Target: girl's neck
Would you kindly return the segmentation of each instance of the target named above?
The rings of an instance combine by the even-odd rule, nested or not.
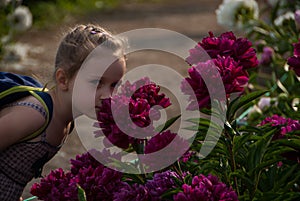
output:
[[[72,109],[72,105],[68,105],[68,104],[57,90],[55,88],[51,90],[50,89],[49,93],[52,99],[53,103],[53,116],[55,119],[55,120],[63,123],[67,126],[72,121],[73,121]]]

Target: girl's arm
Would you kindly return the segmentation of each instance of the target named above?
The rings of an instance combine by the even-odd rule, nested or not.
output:
[[[46,120],[38,111],[32,108],[24,106],[14,106],[10,107],[7,107],[0,110],[0,152],[2,151],[11,145],[30,135],[43,126]]]

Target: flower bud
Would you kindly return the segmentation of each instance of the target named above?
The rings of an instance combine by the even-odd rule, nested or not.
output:
[[[295,13],[295,23],[298,31],[299,29],[300,31],[300,9],[298,10],[296,10]]]
[[[273,48],[269,47],[265,47],[264,46],[262,55],[261,57],[260,64],[265,65],[267,65],[271,63],[272,61],[272,57],[273,59],[274,52]]]

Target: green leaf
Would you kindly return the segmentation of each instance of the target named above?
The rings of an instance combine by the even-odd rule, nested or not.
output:
[[[274,143],[276,143],[290,147],[291,147],[297,150],[300,150],[300,139],[279,139]]]
[[[238,97],[231,102],[228,107],[227,114],[227,116],[226,114],[228,120],[231,120],[234,116],[238,110],[247,104],[263,95],[269,91],[257,91]]]
[[[110,158],[111,162],[107,163],[107,166],[110,167],[119,169],[128,171],[129,172],[136,172],[140,171],[140,169],[134,165],[139,162],[138,161],[124,162],[118,160],[114,158]]]
[[[81,201],[86,201],[87,199],[86,200],[86,195],[84,189],[78,184],[77,183],[78,193],[78,200]]]
[[[214,129],[217,131],[219,131],[223,130],[221,126],[216,123],[212,122],[210,119],[202,118],[193,118],[186,120],[197,125],[186,127],[184,128],[188,130],[199,131],[207,131],[209,128]]]
[[[233,153],[235,154],[240,150],[242,146],[244,146],[247,141],[248,141],[251,136],[251,134],[246,133],[240,136],[235,135],[233,139]]]
[[[182,191],[179,189],[170,189],[166,191],[161,195],[162,200],[163,199],[166,199],[171,196],[180,192]]]
[[[123,177],[124,178],[126,178],[126,182],[128,183],[132,183],[133,185],[133,183],[144,184],[145,182],[145,178],[143,178],[143,175],[139,174],[125,174],[124,172]]]
[[[282,160],[279,158],[274,158],[276,159],[272,159],[261,163],[256,166],[253,171],[259,171],[272,165],[278,163],[276,162],[280,162]]]
[[[246,162],[248,162],[249,171],[251,175],[256,169],[255,168],[261,163],[268,148],[270,144],[271,140],[273,136],[273,133],[275,129],[273,129],[267,133],[262,137],[254,143],[250,145],[248,159],[250,159]]]
[[[286,191],[298,181],[299,181],[300,175],[299,168],[299,164],[295,164],[295,165],[290,167],[285,173],[285,174],[282,175],[280,179],[279,177],[278,184],[285,184]],[[293,179],[291,182],[290,178],[294,178]]]
[[[237,170],[235,171],[230,173],[229,176],[231,179],[235,177],[237,177],[241,179],[241,180],[245,182],[244,184],[248,186],[248,187],[253,186],[254,186],[254,183],[249,177],[246,173],[241,170]]]
[[[177,119],[181,117],[181,115],[177,115],[179,116],[176,116],[170,119],[164,124],[158,126],[155,130],[157,132],[162,132],[169,128]]]

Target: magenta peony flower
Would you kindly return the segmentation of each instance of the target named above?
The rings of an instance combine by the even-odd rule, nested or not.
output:
[[[80,155],[76,155],[75,159],[70,159],[71,167],[71,172],[73,175],[77,175],[78,174],[80,169],[85,168],[91,167],[93,168],[97,168],[97,167],[102,164],[94,158],[89,152],[87,152]]]
[[[71,173],[66,173],[60,168],[58,169],[50,172],[50,174],[46,177],[41,179],[40,183],[34,183],[31,188],[30,193],[33,195],[38,197],[38,199],[46,201],[50,201],[54,200],[61,201],[74,201],[78,200],[78,193],[77,186],[76,182],[71,181],[72,177]]]
[[[116,124],[111,110],[112,104],[113,104],[116,109],[119,113],[117,118],[122,118],[121,114],[122,115],[126,114],[119,109],[118,106],[127,106],[123,104],[128,100],[122,101],[127,97],[120,97],[120,99],[114,99],[114,100],[108,99],[102,100],[102,105],[97,115],[98,121],[100,122],[95,123],[95,127],[100,127],[101,131],[95,131],[95,137],[98,137],[102,135],[102,131],[106,138],[104,140],[104,144],[108,147],[109,147],[109,143],[105,140],[108,140],[113,144],[121,148],[125,149],[129,147],[129,144],[133,143],[134,139],[134,138],[126,134],[121,130],[119,128]],[[118,103],[114,104],[111,102],[115,100],[121,100]]]
[[[200,74],[199,71],[204,72],[206,71],[208,75],[214,73],[214,71],[210,73],[212,68],[214,67],[214,63],[211,61],[206,62],[198,63],[198,65],[189,69],[188,72],[190,77],[185,78],[182,82],[181,85],[181,89],[183,93],[190,96],[192,98],[195,93],[196,99],[190,98],[190,103],[187,108],[187,110],[198,110],[198,108],[204,108],[209,106],[210,104],[210,98],[208,90],[205,83]],[[214,78],[211,76],[209,77],[212,77],[211,80]],[[191,86],[191,88],[188,87]]]
[[[153,177],[153,179],[147,181],[145,185],[135,183],[131,185],[128,184],[123,187],[115,192],[113,200],[116,201],[161,201],[163,200],[161,196],[167,191],[171,189],[173,189],[177,187],[174,180],[175,179],[180,177],[174,172],[169,170],[161,173],[155,173]]]
[[[263,126],[261,125],[269,124],[274,127],[277,126],[275,127],[279,126],[281,130],[280,131],[277,135],[274,136],[274,139],[279,139],[284,137],[286,133],[291,132],[296,130],[300,130],[300,124],[298,120],[294,120],[290,118],[285,118],[276,114],[274,114],[274,115],[270,117],[266,117],[258,126]]]
[[[145,154],[152,153],[153,153],[161,149],[162,149],[170,143],[175,138],[177,134],[175,133],[171,133],[168,129],[168,131],[163,132],[156,135],[150,139],[147,143],[145,147]]]
[[[171,189],[173,189],[177,187],[175,181],[175,179],[179,179],[180,178],[178,174],[175,172],[169,170],[161,173],[155,173],[153,177],[153,179],[146,181],[148,182],[144,185],[147,189],[151,198],[151,201],[159,201],[163,200],[161,197],[165,192]]]
[[[188,143],[187,141],[181,138],[174,138],[178,135],[176,133],[172,133],[170,130],[166,130],[168,131],[165,131],[156,135],[149,140],[148,141],[145,147],[145,154],[153,153],[158,151],[164,148],[168,145],[174,140],[177,139],[176,142],[172,142],[174,143],[171,147],[175,148],[174,149],[174,152],[178,151],[178,148],[181,147],[187,147]],[[171,152],[170,154],[172,154]]]
[[[224,85],[226,94],[228,98],[231,93],[239,92],[243,92],[244,90],[244,86],[248,83],[249,77],[247,72],[236,62],[231,58],[230,57],[224,58],[226,57],[217,57],[219,58],[213,60],[215,64],[218,68],[220,74]]]
[[[128,184],[114,193],[113,201],[152,201],[147,188],[143,185],[135,183],[131,186]]]
[[[224,183],[220,182],[216,176],[208,175],[207,177],[201,174],[201,175],[193,177],[192,183],[191,185],[185,184],[183,184],[182,188],[183,192],[179,192],[179,193],[173,196],[174,201],[182,201],[201,200],[206,201],[210,200],[223,201],[237,201],[238,199],[236,192],[232,190],[232,187],[228,188]]]
[[[103,165],[99,165],[98,167],[94,168],[93,169],[90,165],[88,168],[81,168],[78,173],[72,180],[76,181],[85,191],[86,193],[87,200],[95,200],[111,201],[114,195],[115,190],[121,188],[125,185],[121,180],[122,176],[122,173],[120,172],[115,171],[109,168],[104,167]]]
[[[196,156],[196,152],[192,151],[187,151],[180,159],[180,161],[185,163],[189,161],[193,156]],[[195,159],[192,161],[197,162],[199,161]],[[197,159],[199,158],[197,157],[196,157]]]
[[[99,200],[108,201],[112,200],[115,190],[122,188],[127,184],[121,181],[122,173],[111,169],[106,167],[93,158],[89,153],[84,153],[84,154],[76,156],[76,159],[71,159],[71,171],[66,173],[62,169],[58,169],[52,172],[46,177],[42,179],[40,183],[35,183],[31,189],[31,193],[36,196],[40,199],[47,201],[47,200],[70,201],[74,201],[78,200],[78,185],[80,185],[84,190],[86,194],[87,200],[91,201],[95,200]]]
[[[300,124],[299,120],[294,120],[290,118],[285,118],[276,114],[273,115],[273,116],[265,118],[258,126],[262,126],[268,124],[269,124],[274,127],[280,127],[280,132],[276,133],[275,134],[272,139],[273,140],[282,139],[286,138],[286,134],[293,131],[300,130]],[[290,151],[282,154],[283,157],[290,160],[297,161],[299,164],[300,162],[300,150],[296,150],[294,151]]]
[[[151,136],[154,132],[154,128],[152,124],[152,120],[156,120],[160,118],[160,114],[158,110],[151,110],[152,107],[157,105],[163,108],[165,108],[171,105],[169,98],[166,98],[164,93],[159,93],[160,87],[153,83],[148,78],[144,78],[132,84],[127,81],[121,88],[121,95],[116,95],[110,99],[103,100],[102,105],[98,113],[99,126],[102,130],[104,134],[111,143],[125,149],[129,147],[129,144],[133,144],[135,138],[132,136],[140,136],[141,134],[139,128],[143,128],[143,136]],[[111,109],[112,107],[117,114],[114,117]],[[115,120],[116,116],[119,124],[117,125]],[[96,137],[98,136],[100,132],[96,132]],[[128,110],[129,114],[130,118],[128,118]],[[127,135],[129,132],[131,136]],[[118,127],[121,126],[122,130]]]
[[[233,32],[226,32],[222,34],[218,37],[215,37],[212,32],[209,32],[209,37],[205,38],[200,42],[194,48],[190,50],[190,56],[186,60],[191,66],[200,62],[204,62],[203,49],[206,51],[209,56],[213,59],[217,58],[219,56],[232,57],[239,65],[243,67],[243,69],[247,69],[255,67],[258,65],[258,60],[256,56],[256,52],[254,48],[251,47],[252,43],[248,39],[244,38],[236,38]]]
[[[189,144],[187,140],[182,138],[175,133],[172,133],[172,132],[168,130],[163,132],[156,135],[149,140],[148,141],[145,146],[145,155],[144,155],[139,158],[142,164],[145,164],[146,167],[150,169],[157,167],[158,164],[164,164],[168,163],[170,164],[175,162],[186,152],[189,147]],[[157,155],[151,155],[151,153],[155,153]],[[157,151],[161,151],[159,154],[154,152],[159,152]]]
[[[299,38],[299,42],[293,44],[294,48],[294,55],[288,58],[287,64],[290,66],[290,69],[294,70],[297,76],[300,76],[300,40]]]
[[[194,94],[196,95],[197,101],[191,98],[191,102],[187,108],[189,110],[193,110],[210,106],[210,98],[208,90],[206,84],[202,78],[203,75],[211,83],[217,84],[219,79],[218,74],[219,73],[223,82],[225,90],[226,96],[229,97],[231,93],[240,92],[240,93],[244,91],[244,87],[248,82],[248,73],[231,58],[229,57],[218,57],[218,58],[204,62],[200,62],[195,66],[191,67],[188,71],[190,77],[186,78],[182,83],[181,88],[184,94],[192,96]],[[222,87],[215,86],[211,89],[210,93],[214,94],[214,96],[222,98]],[[193,90],[190,91],[189,84]],[[214,70],[216,67],[218,71]]]

